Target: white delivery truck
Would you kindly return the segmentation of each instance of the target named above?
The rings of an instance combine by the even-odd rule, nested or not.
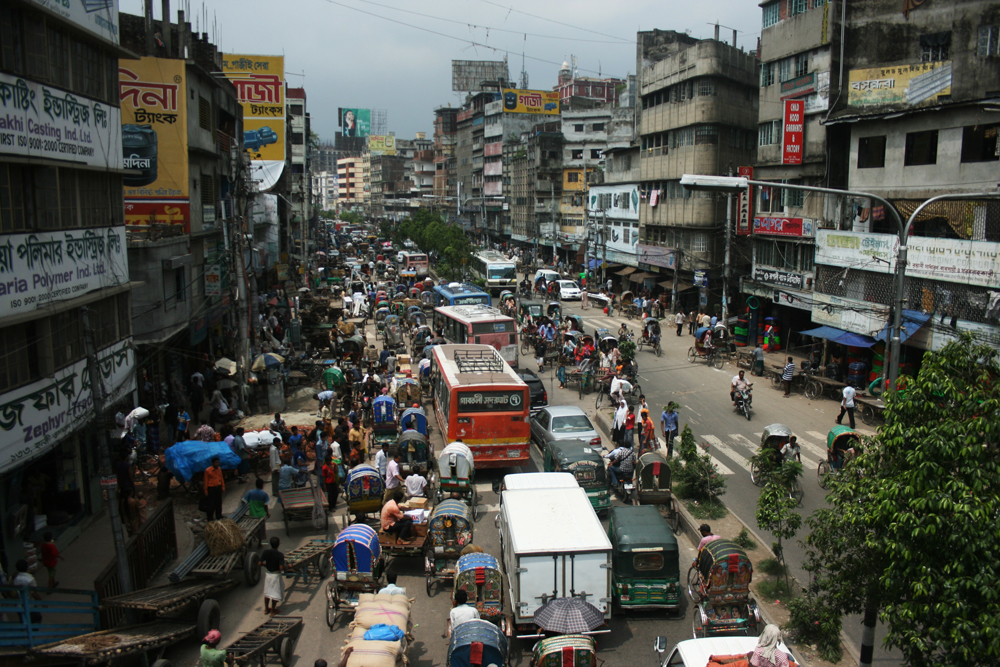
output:
[[[570,597],[582,598],[600,610],[607,621],[611,616],[611,570],[612,546],[584,490],[577,488],[545,488],[509,489],[502,492],[500,511],[496,520],[500,535],[502,566],[506,574],[511,614],[501,622],[505,635],[532,638],[541,636],[533,622],[534,613],[547,602],[555,598]]]

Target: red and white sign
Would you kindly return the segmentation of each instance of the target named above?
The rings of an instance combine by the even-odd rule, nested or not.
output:
[[[736,235],[748,235],[752,234],[753,220],[753,188],[752,185],[738,195],[738,211],[736,229]],[[753,167],[749,166],[738,167],[738,175],[753,181]]]
[[[755,216],[753,223],[753,234],[759,234],[797,237],[812,237],[814,233],[814,219],[774,217],[766,216]]]
[[[784,100],[782,151],[782,164],[801,164],[804,144],[804,114],[805,102],[801,100]]]

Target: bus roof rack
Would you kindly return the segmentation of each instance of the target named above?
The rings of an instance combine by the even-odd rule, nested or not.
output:
[[[489,372],[502,372],[504,369],[504,360],[496,349],[491,348],[488,350],[456,350],[454,353],[454,361],[459,372],[464,373]]]

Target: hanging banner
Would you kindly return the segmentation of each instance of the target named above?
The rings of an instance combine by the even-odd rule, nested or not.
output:
[[[138,172],[123,177],[126,225],[150,227],[155,222],[181,226],[186,234],[190,231],[189,172],[187,106],[184,60],[145,57],[138,60],[122,60],[119,69],[119,87],[122,121],[122,148],[124,167]]]
[[[738,210],[736,228],[736,235],[751,235],[753,230],[753,187],[749,187],[745,190],[740,192],[738,196]],[[753,180],[753,166],[742,166],[738,168],[738,175],[749,180]]]
[[[260,192],[271,188],[280,177],[284,167],[286,146],[285,131],[286,119],[284,69],[284,56],[224,54],[222,73],[236,86],[238,98],[243,108],[244,128],[244,147],[251,161],[251,177]]]
[[[782,154],[782,164],[801,164],[804,140],[804,100],[784,100]]]

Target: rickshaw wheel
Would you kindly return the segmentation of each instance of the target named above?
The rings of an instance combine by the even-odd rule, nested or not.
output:
[[[700,608],[696,608],[693,613],[692,630],[693,638],[697,639],[706,637],[707,635],[706,630],[702,621],[702,616]]]
[[[656,356],[660,357],[662,353],[661,343],[657,343],[654,345],[654,349]]]
[[[751,460],[750,471],[751,480],[754,485],[760,486],[762,482],[761,477],[761,470],[759,464],[756,460]]]
[[[711,362],[716,369],[722,369],[725,363],[725,358],[721,352],[715,349],[712,356]]]
[[[875,411],[873,407],[869,405],[862,405],[861,414],[861,421],[867,425],[871,425],[875,420]]]
[[[702,598],[701,589],[701,574],[696,565],[692,565],[688,570],[687,579],[687,592],[692,601],[696,603],[700,602]]]
[[[687,359],[689,363],[694,363],[697,358],[697,354],[694,347],[690,347],[687,353]]]
[[[433,580],[434,582],[432,575],[427,575],[426,580],[426,593],[429,598],[431,595]]]
[[[332,630],[336,624],[337,616],[339,612],[339,606],[340,602],[339,595],[335,580],[328,582],[328,602],[326,612],[326,620],[328,627]]]
[[[797,506],[801,506],[804,495],[804,491],[801,485],[797,479],[792,481],[789,491],[790,491],[790,497],[796,501]]]
[[[603,402],[604,392],[602,387],[598,389],[598,394],[595,401],[595,408],[600,409]]]
[[[778,389],[782,387],[782,380],[780,374],[774,373],[770,377],[772,388]]]
[[[521,354],[527,354],[530,350],[529,343],[526,338],[522,338],[521,347]]]
[[[679,513],[672,498],[671,499],[668,505],[667,523],[675,534],[679,531]]]
[[[825,490],[828,488],[827,481],[827,477],[831,472],[831,467],[828,461],[820,461],[817,468],[818,483],[820,487]]]

